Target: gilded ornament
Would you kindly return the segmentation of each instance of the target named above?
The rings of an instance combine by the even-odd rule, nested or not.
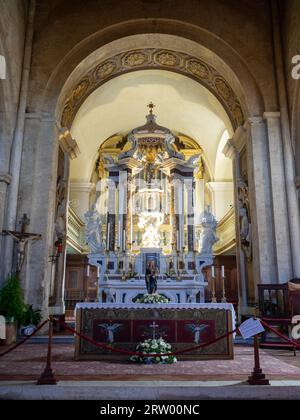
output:
[[[107,77],[111,74],[112,74],[115,69],[116,66],[114,62],[113,61],[109,61],[107,62],[106,62],[97,67],[94,73],[96,79],[103,79]]]
[[[215,85],[217,89],[217,90],[222,97],[223,98],[227,101],[231,98],[232,94],[232,90],[231,89],[224,80],[220,78],[216,78],[215,81]]]
[[[76,87],[73,92],[72,97],[73,100],[77,102],[78,101],[80,101],[87,91],[89,86],[89,80],[87,79],[83,79]]]
[[[177,56],[168,52],[163,52],[158,54],[157,54],[155,58],[158,63],[165,66],[175,66],[178,62]]]
[[[143,53],[138,52],[134,52],[126,56],[124,60],[124,64],[128,66],[133,67],[139,66],[145,63],[146,61],[146,55]]]
[[[208,79],[209,73],[207,67],[198,61],[194,60],[190,60],[187,64],[187,69],[192,73],[201,79]]]

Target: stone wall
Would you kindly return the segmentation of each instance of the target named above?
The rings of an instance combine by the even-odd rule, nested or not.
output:
[[[4,0],[0,2],[0,54],[5,57],[6,65],[6,78],[0,81],[0,232],[6,226],[3,226],[7,189],[12,173],[11,168],[9,167],[11,148],[15,126],[20,92],[20,87],[22,72],[25,32],[26,28],[27,2],[22,0]],[[0,236],[0,251],[2,240]],[[0,274],[0,284],[3,279]]]
[[[297,0],[289,0],[284,3],[282,9],[282,27],[283,41],[286,75],[289,107],[291,127],[292,139],[295,146],[296,158],[296,175],[300,177],[300,121],[299,117],[300,113],[300,78],[296,81],[292,76],[292,69],[295,64],[292,63],[292,58],[297,55],[300,55],[300,27],[299,23],[300,9],[300,2]]]
[[[18,218],[26,211],[31,220],[30,230],[42,234],[43,239],[29,246],[27,263],[23,275],[27,299],[47,312],[51,269],[49,258],[53,245],[53,225],[56,187],[59,123],[59,101],[60,95],[72,73],[89,54],[113,41],[133,35],[150,33],[175,35],[194,42],[203,48],[231,86],[239,86],[239,98],[244,105],[246,119],[252,118],[249,145],[250,154],[256,150],[257,155],[251,156],[252,193],[255,197],[253,218],[264,254],[260,254],[258,266],[254,265],[255,281],[276,281],[278,272],[282,273],[280,281],[285,281],[290,272],[289,263],[281,262],[280,268],[276,259],[289,241],[289,234],[286,230],[287,221],[285,192],[281,156],[282,141],[278,114],[278,91],[276,83],[272,29],[269,0],[190,0],[186,2],[179,0],[74,0],[37,0],[35,27],[23,150],[19,197]],[[5,102],[12,111],[6,121],[14,121],[18,96],[24,34],[24,3],[20,0],[3,0],[0,6],[0,28],[9,32],[4,45],[0,44],[8,56],[12,55],[10,73],[13,77],[14,87],[6,88]],[[288,67],[299,37],[298,21],[300,13],[298,0],[289,0],[286,10],[286,23],[284,29],[286,49],[286,66]],[[288,81],[290,113],[295,116],[298,110],[296,89],[293,81]],[[283,243],[275,243],[275,234],[281,226],[280,219],[283,214],[285,219]],[[274,148],[278,163],[268,166],[272,160],[269,145],[279,145],[278,150]],[[8,172],[8,147],[1,167],[0,172]],[[280,206],[273,205],[275,201],[274,184],[280,190]],[[266,254],[274,255],[267,264],[262,256]],[[273,185],[270,170],[275,175]],[[11,136],[3,144],[10,144]],[[162,43],[159,48],[167,48]],[[259,220],[259,214],[265,215]]]

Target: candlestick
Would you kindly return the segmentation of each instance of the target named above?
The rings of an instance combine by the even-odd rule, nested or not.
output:
[[[217,303],[217,301],[215,291],[215,269],[213,265],[211,268],[211,283],[212,299],[212,303]]]
[[[117,250],[117,268],[115,273],[118,274],[120,274],[120,248],[118,245]]]
[[[110,238],[110,223],[108,223],[107,230],[107,250],[111,249],[110,248],[109,240]]]
[[[226,303],[227,301],[225,293],[225,281],[224,270],[224,266],[222,266],[222,277],[221,275],[222,281],[222,296],[221,301],[222,303]]]
[[[106,253],[106,269],[105,274],[109,274],[110,273],[109,270],[108,266],[109,264],[109,250],[107,250]]]

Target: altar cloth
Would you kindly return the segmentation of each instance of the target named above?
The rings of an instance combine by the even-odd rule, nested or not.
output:
[[[235,313],[232,303],[208,303],[186,304],[171,303],[165,304],[126,304],[85,302],[76,304],[76,330],[98,342],[116,348],[134,352],[137,344],[147,338],[161,337],[172,344],[173,351],[196,347],[200,344],[210,341],[231,331],[235,328]],[[180,356],[180,360],[217,359],[233,359],[233,336],[229,336],[207,347],[199,348]],[[75,356],[76,360],[128,360],[128,356],[112,352],[96,346],[76,336]]]

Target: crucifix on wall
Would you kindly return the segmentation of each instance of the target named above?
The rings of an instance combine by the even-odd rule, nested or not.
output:
[[[39,234],[31,233],[27,232],[27,228],[31,220],[27,216],[27,214],[23,214],[23,217],[19,223],[21,226],[21,230],[20,232],[4,230],[2,232],[3,235],[9,235],[17,244],[17,257],[16,272],[18,273],[20,272],[25,258],[27,245],[29,241],[41,239],[41,235]]]

